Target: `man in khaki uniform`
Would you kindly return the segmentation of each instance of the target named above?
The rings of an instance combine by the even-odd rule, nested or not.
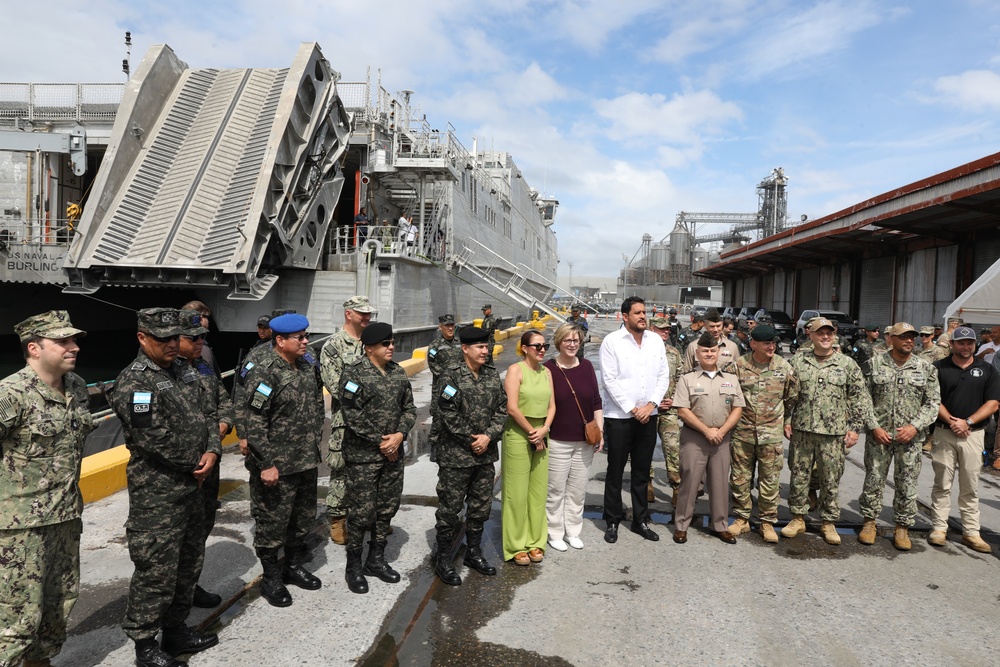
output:
[[[73,327],[66,311],[50,311],[24,320],[15,326],[26,362],[25,368],[0,381],[0,582],[0,664],[9,665],[40,667],[50,665],[49,659],[58,654],[65,640],[67,619],[78,597],[82,500],[78,484],[85,439],[93,427],[85,381],[73,373],[79,348],[75,340],[86,333]]]
[[[716,309],[710,308],[704,316],[704,330],[719,342],[719,349],[717,357],[717,364],[721,369],[741,356],[738,345],[723,335],[723,320]],[[688,344],[684,353],[684,372],[688,372],[694,369],[696,365],[696,354],[699,338]]]
[[[732,374],[718,371],[717,363],[719,344],[717,339],[706,333],[697,341],[698,368],[681,376],[673,403],[683,424],[680,450],[681,480],[674,520],[675,524],[674,542],[680,544],[687,542],[687,532],[692,519],[699,484],[706,472],[711,514],[710,524],[713,534],[726,543],[735,544],[736,538],[728,529],[730,446],[730,434],[740,417],[745,403],[737,377]]]

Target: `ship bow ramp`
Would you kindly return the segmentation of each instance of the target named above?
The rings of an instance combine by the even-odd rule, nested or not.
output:
[[[128,84],[114,126],[110,144],[65,263],[70,292],[92,293],[104,285],[228,287],[230,299],[262,299],[277,279],[269,270],[283,268],[316,269],[343,182],[339,164],[348,142],[351,121],[336,91],[339,74],[332,70],[315,43],[303,43],[291,67],[284,69],[190,69],[165,45],[153,46]]]

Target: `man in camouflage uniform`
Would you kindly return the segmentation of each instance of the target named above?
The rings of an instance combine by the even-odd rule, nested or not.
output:
[[[248,454],[245,464],[249,472],[251,513],[255,520],[254,548],[264,570],[260,593],[272,606],[285,607],[294,602],[284,584],[289,583],[307,590],[320,589],[321,581],[302,567],[309,557],[306,539],[316,520],[318,466],[320,461],[320,442],[324,419],[323,389],[317,361],[308,348],[308,318],[297,313],[276,317],[270,322],[275,345],[246,376]],[[283,546],[285,554],[284,567],[279,566],[278,553]]]
[[[234,378],[234,382],[232,402],[235,428],[239,437],[239,445],[242,456],[247,456],[247,444],[245,436],[246,427],[245,422],[246,411],[245,380],[247,374],[273,347],[273,341],[269,325],[270,320],[282,315],[295,313],[295,309],[274,309],[269,317],[263,315],[258,321],[258,325],[265,316],[268,322],[268,339],[259,339],[242,360],[239,369]]]
[[[717,361],[717,365],[721,368],[736,360],[740,356],[739,347],[723,335],[723,320],[716,309],[710,308],[704,315],[702,333],[707,332],[718,341],[719,345]],[[689,372],[697,367],[696,351],[698,347],[697,336],[684,349],[684,373]]]
[[[680,437],[680,424],[676,409],[671,406],[677,383],[682,373],[683,358],[679,350],[669,344],[670,323],[667,318],[657,316],[650,320],[652,331],[663,339],[670,373],[670,385],[659,407],[657,419],[657,430],[666,467],[668,482],[672,489],[672,504],[676,506],[677,489],[680,485],[680,464],[679,459]],[[648,502],[654,502],[653,485],[653,474],[651,465],[650,480],[647,492]]]
[[[875,353],[874,344],[878,338],[879,326],[875,324],[869,324],[861,328],[864,333],[863,337],[856,341],[853,347],[853,358],[863,370],[867,367],[865,365]]]
[[[323,383],[330,395],[331,407],[330,433],[327,462],[330,468],[329,486],[326,501],[328,518],[330,522],[330,535],[333,542],[341,545],[345,543],[345,526],[346,508],[344,504],[345,487],[344,470],[345,463],[342,451],[344,432],[344,420],[339,400],[340,379],[344,368],[358,359],[363,353],[361,334],[371,320],[373,309],[366,296],[354,296],[343,303],[345,322],[343,328],[328,339],[320,352],[320,366]]]
[[[682,329],[677,337],[677,349],[684,353],[691,344],[698,340],[705,325],[704,317],[700,314],[691,314],[691,322],[689,326]]]
[[[882,510],[882,500],[889,463],[893,461],[895,489],[893,503],[894,520],[896,525],[893,542],[896,549],[905,551],[912,547],[907,529],[913,525],[916,512],[916,486],[921,467],[920,446],[937,418],[940,396],[937,369],[924,359],[912,354],[917,333],[913,325],[900,321],[890,328],[890,352],[872,357],[865,375],[872,398],[877,428],[869,432],[865,445],[865,483],[858,503],[865,522],[858,538],[861,544],[872,545],[877,535],[875,521]]]
[[[841,543],[834,524],[839,518],[839,484],[846,458],[846,448],[852,447],[858,440],[857,423],[872,429],[876,428],[869,394],[859,367],[848,356],[835,353],[836,323],[820,316],[811,320],[809,333],[813,346],[812,352],[795,354],[790,362],[799,379],[800,387],[799,399],[792,410],[790,460],[791,478],[788,502],[793,518],[780,532],[784,537],[791,538],[805,532],[804,516],[808,510],[809,481],[814,464],[817,465],[820,482],[819,506],[824,540],[833,546]]]
[[[365,355],[343,370],[339,395],[345,422],[343,449],[346,465],[345,476],[347,487],[346,582],[353,593],[368,593],[366,575],[375,576],[388,583],[399,583],[400,575],[386,562],[384,554],[391,520],[399,509],[403,485],[403,442],[415,423],[416,413],[410,381],[404,369],[393,361],[394,344],[392,327],[388,323],[372,322],[362,333]],[[367,559],[362,567],[363,538],[366,531],[372,532]]]
[[[872,344],[874,354],[886,353],[890,349],[889,340],[889,334],[890,326],[886,326],[882,331],[882,335],[874,340]]]
[[[964,319],[959,317],[949,317],[946,321],[946,330],[936,339],[935,344],[943,348],[945,352],[945,358],[952,355],[950,344],[952,333],[960,326],[965,326]]]
[[[566,319],[566,323],[576,326],[580,331],[580,345],[576,354],[577,358],[582,360],[584,357],[584,347],[588,337],[589,331],[589,324],[587,320],[581,313],[580,305],[574,304],[571,309],[571,316]]]
[[[496,369],[486,364],[489,350],[488,332],[478,327],[466,327],[460,334],[463,360],[445,370],[442,376],[439,406],[443,427],[438,445],[439,467],[437,490],[439,506],[436,512],[436,532],[437,552],[434,570],[445,584],[460,585],[462,581],[451,562],[451,549],[454,536],[460,525],[460,514],[465,504],[466,546],[465,565],[487,575],[494,575],[497,570],[482,557],[481,540],[485,522],[490,516],[499,439],[507,416],[507,398]]]
[[[137,664],[143,667],[184,665],[169,657],[201,651],[219,643],[216,634],[197,634],[184,624],[192,605],[194,591],[202,569],[204,554],[204,500],[199,488],[221,456],[217,419],[205,413],[206,393],[196,370],[177,356],[184,312],[166,308],[150,308],[138,311],[138,339],[140,350],[135,361],[120,373],[109,396],[110,406],[121,421],[130,457],[127,467],[129,510],[126,528],[130,556],[134,566],[123,630],[135,643]],[[154,639],[161,627],[163,632],[162,651]]]
[[[758,479],[758,499],[761,535],[767,543],[778,543],[778,538],[773,527],[777,520],[780,478],[783,462],[782,438],[790,431],[791,411],[798,397],[799,387],[797,375],[788,362],[775,353],[780,339],[771,325],[758,325],[750,333],[752,351],[721,370],[737,375],[746,405],[734,429],[731,442],[731,468],[730,485],[733,501],[732,511],[737,517],[728,530],[736,536],[750,531],[749,521],[752,509],[751,486],[756,463]]]
[[[205,388],[205,410],[218,425],[218,435],[220,442],[235,426],[232,402],[220,376],[211,365],[202,358],[201,354],[208,329],[202,325],[201,316],[195,311],[187,310],[182,312],[187,313],[182,320],[183,333],[179,340],[179,351],[178,358],[188,362],[197,371],[199,379]],[[200,487],[204,498],[204,539],[207,540],[215,524],[221,478],[219,465],[215,465]],[[195,589],[193,601],[194,606],[202,608],[215,608],[221,604],[222,599],[220,595],[208,592],[199,585]]]
[[[455,337],[456,323],[453,315],[449,313],[438,317],[440,334],[433,340],[428,349],[427,357],[429,370],[432,374],[432,392],[430,406],[430,413],[432,417],[432,424],[429,437],[431,450],[430,457],[431,462],[436,462],[437,458],[436,445],[441,433],[441,419],[437,407],[437,398],[440,390],[439,381],[441,375],[446,368],[462,360],[462,354],[460,342]]]
[[[494,366],[493,356],[495,345],[495,333],[498,326],[498,319],[492,313],[492,304],[485,304],[482,309],[483,317],[481,328],[488,333],[489,356],[486,363],[491,366]]]
[[[66,311],[50,311],[21,321],[14,329],[19,338],[26,363],[24,368],[0,381],[0,568],[0,664],[33,666],[46,667],[65,643],[67,618],[78,597],[82,501],[78,484],[85,439],[94,426],[85,381],[74,373],[79,348],[76,339],[87,334],[73,327]]]
[[[669,307],[666,311],[670,331],[668,343],[676,349],[680,350],[680,341],[679,337],[681,329],[677,316],[677,310],[673,307]]]

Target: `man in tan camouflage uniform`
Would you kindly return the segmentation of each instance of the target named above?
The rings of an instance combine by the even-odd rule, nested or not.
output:
[[[676,507],[676,497],[680,482],[680,464],[679,459],[680,437],[680,426],[677,410],[672,407],[672,401],[677,383],[682,373],[683,358],[680,352],[668,342],[671,330],[669,318],[658,316],[650,319],[652,331],[663,339],[670,373],[670,386],[660,404],[657,420],[657,432],[659,437],[667,471],[668,482],[672,489],[672,504]],[[651,466],[650,479],[647,492],[649,503],[654,501],[653,484],[653,473]]]
[[[26,362],[25,368],[0,381],[0,582],[0,665],[21,665],[22,657],[28,667],[49,666],[49,659],[58,654],[66,638],[67,618],[78,597],[82,501],[78,484],[85,440],[93,425],[85,382],[73,372],[79,349],[75,338],[87,335],[72,326],[66,311],[51,311],[24,320],[15,326]]]
[[[200,487],[221,455],[217,420],[205,412],[206,394],[195,369],[177,357],[184,312],[166,308],[149,308],[138,311],[138,339],[140,350],[135,361],[120,373],[109,396],[110,406],[121,421],[130,457],[127,467],[129,510],[126,528],[130,557],[135,567],[129,588],[129,596],[123,630],[135,642],[136,662],[140,667],[174,667],[185,664],[169,657],[201,651],[219,643],[216,634],[197,634],[185,625],[204,559],[204,502]],[[156,633],[163,629],[162,647],[156,644]]]
[[[327,462],[330,468],[329,486],[326,501],[328,518],[330,522],[330,536],[334,543],[343,545],[345,541],[345,526],[346,508],[344,504],[345,487],[344,470],[345,463],[342,451],[344,432],[344,420],[339,401],[341,375],[344,368],[362,356],[361,334],[372,318],[373,309],[366,296],[354,296],[343,303],[345,322],[343,328],[332,336],[324,345],[320,354],[320,366],[323,383],[330,395],[331,405],[330,433]]]
[[[404,369],[392,360],[395,344],[392,327],[388,323],[373,322],[362,333],[365,355],[343,370],[339,395],[346,426],[343,444],[347,489],[346,580],[351,591],[362,594],[369,592],[365,575],[374,576],[387,583],[398,583],[401,577],[385,560],[385,550],[391,521],[398,510],[403,487],[404,457],[403,443],[415,423],[416,414],[411,385]],[[370,532],[368,557],[362,566],[364,532]]]
[[[946,322],[946,331],[938,337],[935,344],[944,349],[945,354],[942,358],[950,356],[952,354],[950,345],[951,335],[958,327],[965,324],[964,319],[959,317],[949,317]]]
[[[936,368],[924,359],[912,354],[917,333],[913,325],[900,321],[890,328],[890,350],[869,360],[865,373],[872,398],[877,428],[869,432],[865,445],[865,481],[859,504],[864,523],[858,538],[861,544],[872,545],[877,535],[875,521],[882,510],[882,500],[889,464],[893,461],[895,489],[893,507],[895,525],[894,546],[901,551],[912,548],[907,529],[913,525],[916,512],[916,486],[921,467],[920,448],[930,427],[937,419],[940,394]]]
[[[750,332],[751,352],[721,370],[737,375],[746,405],[734,429],[731,442],[731,468],[730,485],[733,501],[732,511],[737,517],[729,529],[735,536],[750,531],[749,521],[752,509],[751,486],[756,462],[758,481],[758,499],[761,535],[767,543],[777,543],[778,539],[773,527],[777,520],[780,480],[783,463],[782,439],[790,429],[791,412],[799,393],[798,378],[790,364],[775,353],[780,340],[772,325],[759,325]]]
[[[949,356],[949,348],[935,344],[934,339],[934,327],[930,326],[925,326],[920,329],[919,333],[921,344],[920,349],[916,351],[916,354],[931,363]]]
[[[811,319],[809,336],[813,345],[812,352],[795,354],[790,362],[799,379],[800,387],[799,399],[792,410],[790,459],[791,479],[788,502],[793,518],[781,531],[783,537],[792,538],[806,531],[804,516],[808,510],[808,490],[810,476],[815,462],[820,478],[819,506],[824,540],[833,546],[841,543],[834,524],[839,518],[839,484],[846,458],[846,448],[852,447],[858,440],[857,423],[863,424],[871,429],[876,427],[872,410],[871,400],[860,369],[851,358],[835,352],[836,324],[824,317]]]

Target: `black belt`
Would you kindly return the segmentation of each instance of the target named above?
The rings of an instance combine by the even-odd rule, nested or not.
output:
[[[950,426],[944,422],[938,421],[934,424],[938,427],[945,429],[950,430]],[[985,426],[981,425],[979,426],[974,426],[970,427],[970,431],[977,431],[984,430]]]

